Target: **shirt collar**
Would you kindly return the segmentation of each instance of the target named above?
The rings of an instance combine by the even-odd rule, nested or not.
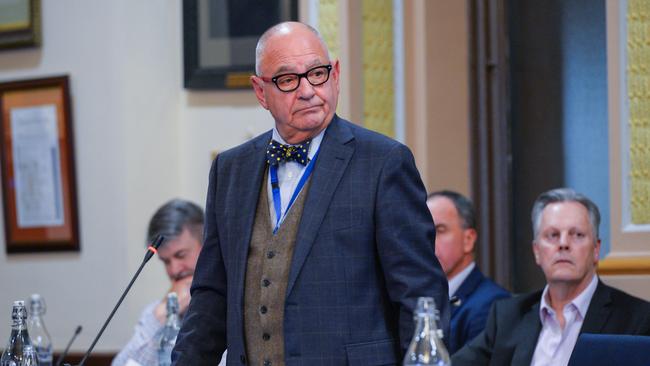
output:
[[[328,128],[325,128],[317,135],[311,139],[311,142],[308,155],[309,159],[311,160],[319,149],[321,143],[323,139],[325,132]],[[289,145],[281,136],[278,131],[274,125],[272,132],[272,138],[282,144]]]
[[[565,306],[573,305],[578,311],[578,312],[583,320],[585,318],[590,302],[597,287],[598,280],[597,275],[594,274],[588,286],[577,296],[569,303]],[[551,314],[554,312],[547,301],[549,288],[547,283],[542,294],[540,305],[540,313],[539,313],[542,324],[545,320],[544,313]]]
[[[460,272],[448,280],[449,292],[449,296],[450,298],[454,295],[465,280],[469,275],[475,266],[475,262],[471,262],[469,265]]]

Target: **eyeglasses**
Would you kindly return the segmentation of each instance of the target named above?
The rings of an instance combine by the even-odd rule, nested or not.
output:
[[[304,73],[300,74],[296,73],[292,73],[282,74],[271,78],[263,77],[259,77],[266,82],[273,82],[280,91],[287,92],[291,92],[295,90],[299,87],[301,79],[304,77],[313,86],[317,86],[323,84],[328,81],[332,65],[324,65],[322,66],[318,66],[308,70]]]

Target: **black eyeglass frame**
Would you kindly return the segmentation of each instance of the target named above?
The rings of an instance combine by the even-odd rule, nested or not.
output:
[[[288,93],[297,90],[300,86],[301,79],[304,78],[313,86],[318,86],[326,83],[329,79],[333,66],[330,64],[326,65],[320,65],[312,68],[301,74],[295,73],[287,73],[278,75],[271,78],[260,76],[261,79],[266,82],[273,82],[280,91]],[[296,76],[298,78],[298,82],[295,88],[289,90],[285,90],[281,89],[277,82],[281,78],[290,75]],[[320,68],[325,68],[327,71],[327,76],[324,81],[316,84],[312,83],[307,76],[311,72]]]

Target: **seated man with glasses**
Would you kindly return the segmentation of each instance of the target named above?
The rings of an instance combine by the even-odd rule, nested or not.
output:
[[[261,36],[256,49],[256,74],[251,79],[256,96],[261,106],[269,111],[274,121],[273,129],[239,146],[219,154],[213,162],[207,196],[204,248],[199,258],[192,286],[192,299],[172,357],[176,365],[212,365],[228,347],[227,364],[274,365],[335,365],[398,364],[414,332],[413,311],[419,296],[434,297],[441,314],[441,325],[446,332],[449,323],[448,284],[434,253],[435,228],[426,205],[426,193],[410,150],[403,144],[344,120],[335,114],[339,91],[340,63],[330,58],[326,45],[316,30],[302,23],[288,22],[273,26]]]

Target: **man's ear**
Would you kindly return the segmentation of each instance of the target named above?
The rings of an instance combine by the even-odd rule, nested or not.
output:
[[[264,91],[263,86],[264,81],[259,77],[255,75],[251,75],[250,80],[256,95],[258,101],[262,107],[268,110],[269,109],[266,100]]]
[[[540,265],[539,255],[539,251],[538,244],[534,241],[533,240],[532,247],[535,261],[538,266]]]
[[[340,70],[340,64],[338,59],[334,61],[331,77],[334,79],[336,86],[337,93],[340,92],[339,80]]]
[[[474,247],[477,239],[477,233],[475,229],[469,228],[470,229],[465,229],[463,232],[463,250],[464,254],[470,254],[474,251]]]

